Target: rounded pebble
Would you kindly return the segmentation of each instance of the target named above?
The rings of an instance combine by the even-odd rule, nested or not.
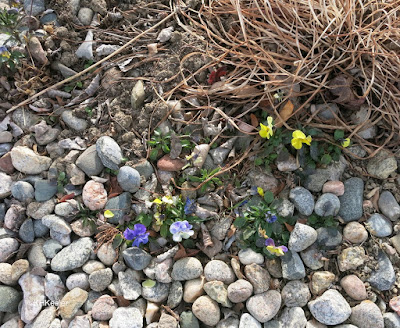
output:
[[[208,296],[201,296],[192,304],[192,311],[195,316],[201,321],[205,324],[211,326],[216,326],[220,319],[220,310],[217,302],[213,300]]]
[[[228,297],[231,302],[236,303],[244,302],[252,295],[253,291],[253,287],[251,283],[246,280],[242,279],[240,279],[230,284],[227,289],[228,293]]]
[[[343,277],[340,282],[340,284],[343,288],[346,293],[352,298],[359,301],[364,300],[367,298],[367,293],[366,288],[363,282],[355,275],[350,275]]]
[[[225,262],[218,260],[213,260],[209,262],[208,262],[204,268],[204,274],[207,281],[215,281],[213,280],[221,281],[228,284],[232,283],[235,279],[235,275],[232,269]]]

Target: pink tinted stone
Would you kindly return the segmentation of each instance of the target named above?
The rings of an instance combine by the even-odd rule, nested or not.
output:
[[[90,180],[85,185],[83,189],[82,196],[83,201],[86,206],[91,210],[98,210],[103,209],[106,204],[107,200],[107,193],[104,187],[101,183]]]
[[[400,296],[395,296],[397,297],[392,298],[389,303],[390,308],[395,311],[399,316],[400,314]]]
[[[357,222],[350,222],[344,227],[343,234],[343,238],[355,244],[361,243],[367,240],[368,238],[368,233],[364,226],[361,224]]]
[[[179,159],[171,159],[169,155],[165,155],[160,159],[158,160],[157,165],[158,169],[165,171],[173,172],[174,171],[180,171],[183,167],[185,164],[185,162],[183,160]]]
[[[355,300],[360,300],[358,301],[364,300],[367,298],[367,294],[365,286],[363,282],[355,275],[348,275],[341,279],[340,283],[343,288],[349,296]]]
[[[98,320],[107,320],[111,319],[113,313],[117,308],[117,306],[112,297],[108,295],[103,295],[98,299],[96,300],[93,306],[92,311],[92,315],[93,319]]]
[[[323,185],[322,192],[325,193],[332,193],[336,195],[337,196],[342,196],[344,193],[344,186],[343,182],[339,181],[328,181]]]

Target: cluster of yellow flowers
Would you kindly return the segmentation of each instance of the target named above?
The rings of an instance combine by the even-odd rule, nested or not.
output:
[[[295,130],[292,134],[292,138],[291,143],[294,148],[298,150],[302,148],[303,144],[310,146],[310,145],[312,141],[312,137],[311,136],[307,136],[300,130]],[[270,115],[267,119],[267,125],[260,123],[260,128],[259,135],[263,138],[265,138],[270,139],[271,135],[272,137],[274,133],[273,126],[273,119]],[[341,141],[341,145],[344,147],[348,147],[350,144],[350,140],[351,139],[347,138]]]

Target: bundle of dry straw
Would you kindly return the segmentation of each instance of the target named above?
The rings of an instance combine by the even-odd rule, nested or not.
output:
[[[400,1],[374,0],[245,0],[204,0],[199,10],[182,11],[179,16],[180,24],[191,27],[192,33],[198,35],[208,43],[207,54],[214,59],[214,63],[221,63],[228,66],[230,70],[223,87],[211,90],[199,85],[186,83],[183,91],[236,102],[252,103],[256,106],[268,100],[277,115],[279,111],[270,96],[279,90],[292,90],[291,94],[285,93],[286,98],[296,96],[301,100],[288,123],[288,128],[296,122],[329,130],[340,128],[353,138],[357,139],[369,152],[371,156],[382,147],[397,150],[399,142],[400,116]],[[309,104],[331,102],[333,94],[340,108],[333,122],[325,123],[309,111]],[[354,124],[349,117],[360,108],[361,104],[368,107],[368,119],[361,125]],[[375,139],[365,140],[357,135],[361,128],[373,124],[377,125],[379,132]]]

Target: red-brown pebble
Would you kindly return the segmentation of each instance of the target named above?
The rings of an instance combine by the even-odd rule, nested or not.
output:
[[[394,311],[399,315],[400,315],[400,296],[395,296],[397,297],[392,298],[389,303],[390,308]]]
[[[171,159],[169,155],[165,155],[160,159],[158,160],[157,165],[158,169],[165,171],[173,172],[176,171],[180,171],[183,167],[185,164],[185,162],[183,160],[179,159]]]
[[[322,192],[325,193],[331,193],[336,195],[337,196],[342,196],[344,193],[344,186],[343,182],[339,181],[328,181],[323,185]]]
[[[355,275],[348,275],[341,279],[340,283],[343,288],[349,296],[355,300],[364,300],[367,298],[367,294],[365,286],[363,282]]]
[[[8,174],[12,174],[14,171],[15,170],[13,165],[12,164],[11,156],[10,153],[8,153],[6,154],[0,158],[0,171],[2,171]]]

